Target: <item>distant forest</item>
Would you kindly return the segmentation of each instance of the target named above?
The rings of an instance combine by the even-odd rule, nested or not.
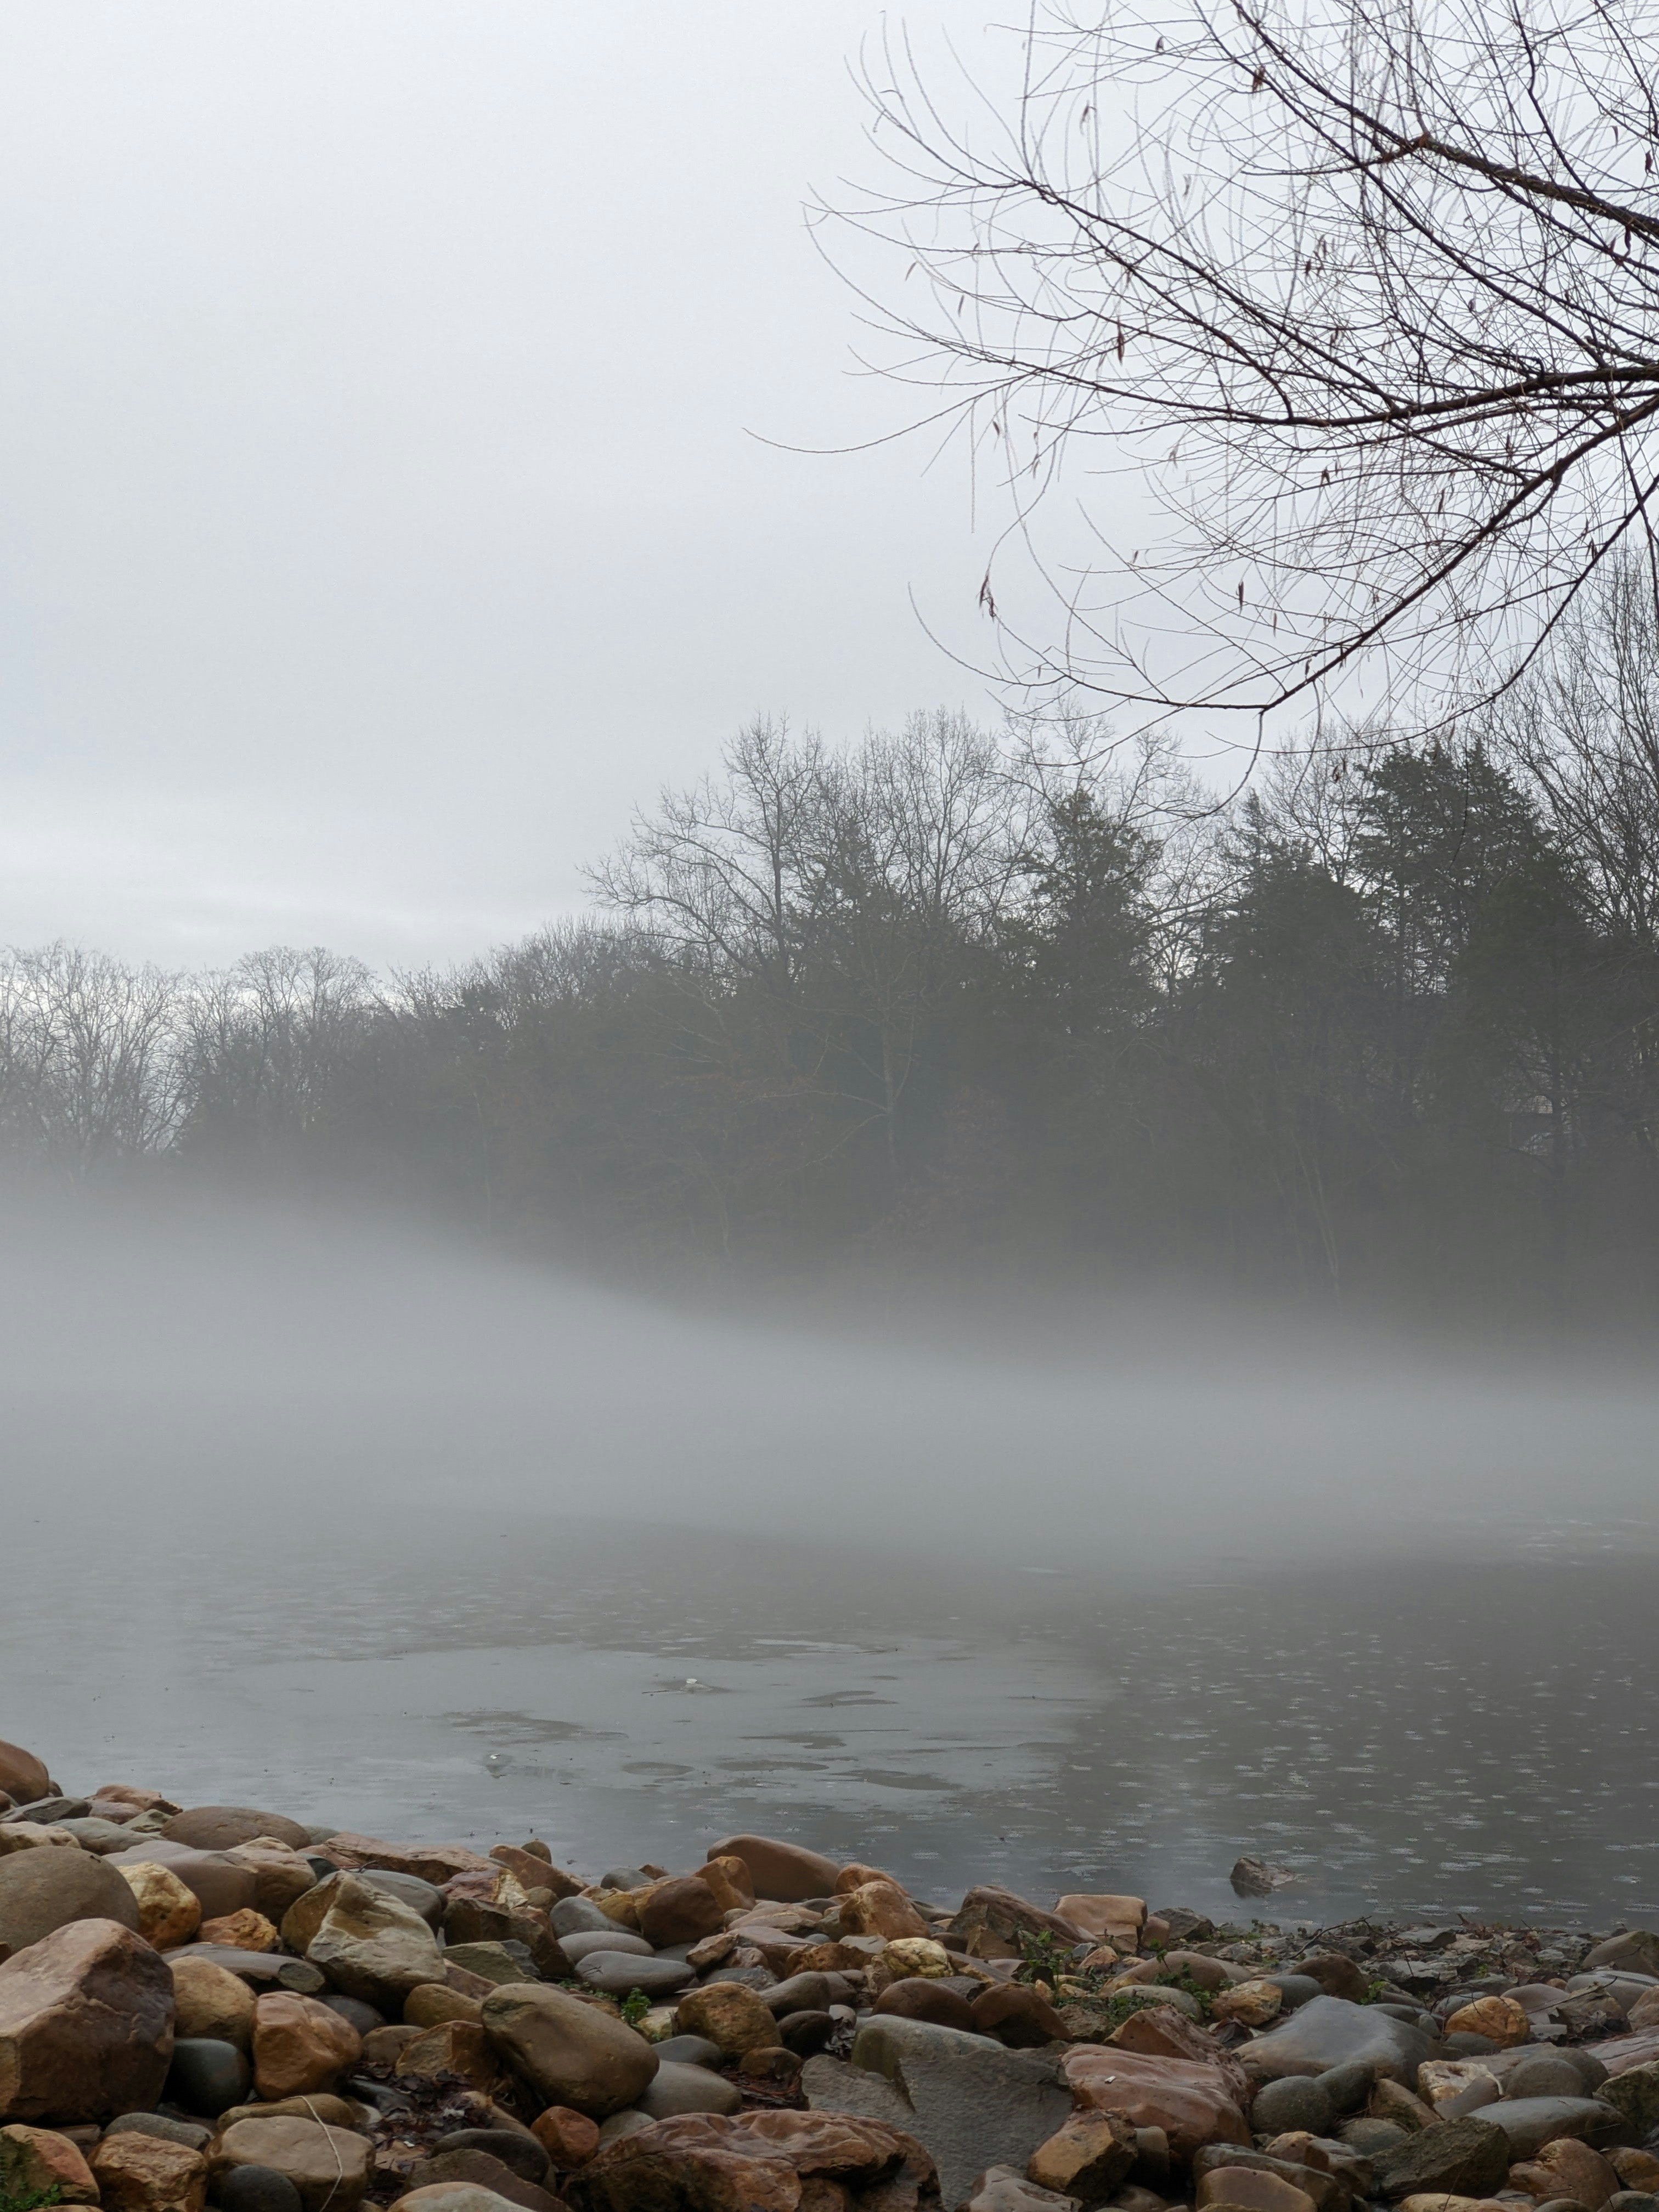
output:
[[[1650,600],[1627,574],[1475,726],[1433,744],[1391,742],[1385,726],[1328,730],[1269,760],[1232,799],[1201,788],[1172,747],[1119,744],[1086,717],[987,730],[940,710],[842,752],[761,720],[732,742],[716,774],[638,816],[616,854],[592,871],[594,912],[451,970],[381,978],[330,951],[264,951],[223,974],[178,977],[60,946],[8,953],[0,981],[0,1114],[13,1161],[49,1181],[359,1194],[647,1285],[749,1267],[789,1278],[896,1263],[1010,1279],[1155,1283],[1451,1315],[1471,1306],[1527,1320],[1651,1314],[1659,1302],[1659,646]]]

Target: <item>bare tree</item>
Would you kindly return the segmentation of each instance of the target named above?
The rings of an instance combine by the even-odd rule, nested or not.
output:
[[[12,950],[0,960],[0,1120],[11,1147],[81,1181],[110,1160],[154,1154],[165,1147],[176,1130],[182,1102],[179,980],[149,966],[129,969],[108,956],[58,944],[33,950]]]
[[[881,365],[937,392],[1009,500],[1009,538],[1030,553],[1064,614],[1056,643],[1046,625],[1000,618],[1002,665],[1036,685],[1084,686],[1156,715],[1188,708],[1250,715],[1331,700],[1358,714],[1385,688],[1402,732],[1432,723],[1445,696],[1495,696],[1613,556],[1638,562],[1644,592],[1655,595],[1659,331],[1659,22],[1631,0],[1316,0],[1305,11],[1252,0],[1162,11],[1150,0],[1082,15],[1040,0],[1025,25],[1020,90],[971,127],[946,121],[945,95],[890,46],[867,76],[877,142],[894,167],[889,187],[841,214],[896,246],[906,273],[870,301],[878,325],[901,343]],[[1045,497],[1075,491],[1088,531],[1079,556]],[[999,552],[981,598],[990,616],[1015,596]]]

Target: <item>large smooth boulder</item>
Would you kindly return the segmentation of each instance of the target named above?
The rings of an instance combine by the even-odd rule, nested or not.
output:
[[[25,1806],[55,1794],[53,1784],[45,1764],[21,1747],[0,1741],[0,1787],[18,1806]]]
[[[89,2123],[155,2105],[166,2079],[173,2045],[173,1990],[167,1964],[128,1924],[106,1919],[76,1919],[0,1964],[0,2119],[27,2122],[48,2118],[70,2125]]]
[[[1176,2160],[1189,2161],[1202,2148],[1218,2143],[1249,2146],[1252,2139],[1233,2072],[1219,2062],[1157,2056],[1111,2046],[1073,2045],[1064,2058],[1064,2074],[1080,2106],[1091,2109],[1121,2111],[1137,2128],[1162,2129]]]
[[[657,1884],[641,1902],[639,1911],[642,1937],[655,1948],[693,1943],[722,1929],[725,1921],[724,1910],[707,1881],[699,1875],[675,1878]]]
[[[649,2043],[614,2015],[554,1987],[528,1983],[498,1986],[482,2002],[483,2024],[495,2050],[550,2104],[566,2106],[600,2120],[632,2105],[659,2069],[657,2054]]]
[[[1237,2056],[1249,2076],[1258,2083],[1297,2075],[1315,2075],[1356,2062],[1370,2064],[1380,2076],[1413,2085],[1419,2067],[1432,2055],[1433,2045],[1422,2031],[1375,2006],[1363,2006],[1337,1996],[1318,1996],[1299,2008],[1284,2024],[1243,2046]]]
[[[293,1906],[283,1922],[283,1938],[325,1974],[332,1988],[394,2015],[414,1987],[444,1980],[444,1957],[433,1931],[420,1914],[395,1897],[348,1874],[339,1874],[318,1885]]]
[[[64,1926],[82,1920],[112,1921],[137,1932],[141,1927],[140,1907],[131,1888],[107,1861],[73,1848],[30,1849],[0,1858],[0,1946],[15,1954]]]
[[[307,1829],[280,1814],[234,1806],[210,1806],[187,1808],[170,1819],[161,1832],[167,1839],[206,1852],[224,1851],[262,1838],[270,1838],[299,1851],[308,1848],[310,1840]]]
[[[1592,1972],[1602,1968],[1625,1969],[1659,1978],[1659,1933],[1640,1929],[1622,1931],[1592,1947],[1580,1963],[1579,1972]]]
[[[306,2118],[285,2117],[240,2118],[226,2128],[212,2146],[211,2166],[216,2191],[225,2178],[243,2167],[267,2168],[285,2176],[297,2190],[304,2212],[354,2212],[365,2196],[369,2177],[370,2143],[362,2134]]]
[[[988,2038],[900,2017],[872,2015],[862,2023],[854,2042],[851,2066],[823,2056],[809,2060],[800,2079],[811,2109],[848,2112],[892,2122],[922,2144],[938,2168],[945,2205],[958,2205],[987,2166],[1008,2164],[1023,2171],[1032,2153],[1058,2130],[1073,2111],[1073,2099],[1057,2060],[1045,2053],[1009,2051]],[[898,2104],[872,2111],[856,2075],[874,2080]]]
[[[739,1860],[750,1876],[756,1897],[778,1902],[794,1903],[832,1894],[840,1869],[835,1862],[801,1846],[757,1836],[737,1835],[712,1846],[708,1855],[710,1862],[729,1857]]]

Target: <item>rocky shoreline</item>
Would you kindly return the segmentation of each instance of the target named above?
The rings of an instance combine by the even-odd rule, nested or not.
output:
[[[1100,1892],[1036,1902],[983,1885],[953,1903],[914,1896],[876,1865],[842,1865],[783,1839],[732,1835],[683,1871],[647,1863],[582,1877],[532,1838],[489,1849],[337,1832],[257,1808],[183,1805],[133,1782],[68,1796],[33,1753],[0,1742],[0,2212],[93,2203],[125,2212],[355,2212],[365,2203],[435,2212],[1352,2212],[1360,2202],[1442,2212],[1475,2207],[1659,2212],[1659,1934],[1481,1926],[1215,1924],[1192,1911]]]

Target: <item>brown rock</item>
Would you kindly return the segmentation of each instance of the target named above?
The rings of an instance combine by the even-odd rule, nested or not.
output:
[[[1220,2062],[1220,2047],[1200,2025],[1175,2006],[1156,2005],[1136,2010],[1107,2039],[1110,2047],[1157,2057],[1177,2058],[1213,2065]],[[1238,2094],[1244,2094],[1241,2079]]]
[[[166,1962],[128,1925],[104,1919],[76,1919],[0,1964],[0,2120],[84,2122],[154,2106],[165,2079],[173,2049],[173,1984]],[[131,1905],[131,1893],[122,1881],[121,1893]]]
[[[46,1765],[33,1755],[17,1746],[0,1741],[0,1787],[18,1807],[57,1794]]]
[[[568,1992],[543,1984],[520,1984],[496,1987],[483,2002],[483,2028],[495,2049],[519,2075],[550,2103],[568,2106],[599,2120],[631,2105],[656,2073],[659,2062],[653,2046],[615,2015]],[[776,2033],[768,2012],[769,2040]]]
[[[307,1829],[281,1815],[239,1807],[210,1806],[185,1809],[172,1818],[161,1832],[170,1840],[204,1851],[224,1851],[260,1838],[270,1838],[299,1851],[310,1848]]]
[[[120,1865],[117,1871],[132,1891],[138,1909],[138,1932],[158,1950],[190,1941],[196,1934],[201,1921],[201,1903],[193,1891],[164,1865],[153,1860]]]
[[[1119,2111],[1136,2127],[1164,2129],[1173,2156],[1185,2163],[1206,2144],[1230,2143],[1249,2148],[1252,2140],[1244,2114],[1228,2075],[1217,2063],[1148,2056],[1119,2047],[1076,2045],[1065,2057],[1062,2067],[1079,2103],[1085,2108]]]
[[[1338,1952],[1315,1953],[1296,1962],[1291,1971],[1316,1981],[1323,1993],[1355,2002],[1364,2002],[1370,1984],[1365,1972],[1354,1960]]]
[[[1570,2198],[1587,2208],[1587,2212],[1599,2212],[1609,2197],[1626,2185],[1611,2162],[1582,2141],[1563,2137],[1547,2143],[1532,2160],[1510,2167],[1510,2186],[1524,2191],[1540,2203],[1553,2198]]]
[[[834,1941],[805,1943],[792,1955],[788,1972],[792,1974],[809,1972],[860,1972],[870,1968],[872,1951],[878,1947],[878,1938],[867,1951],[852,1942]]]
[[[903,1886],[887,1870],[854,1862],[844,1866],[838,1874],[833,1893],[836,1896],[844,1895],[870,1881],[881,1881],[902,1889]]]
[[[964,2032],[975,2032],[974,2015],[967,1999],[957,1990],[933,1978],[910,1977],[889,1984],[878,1996],[873,2008],[878,2014],[919,2020]]]
[[[59,2131],[14,2124],[0,2128],[0,2200],[39,2197],[56,2190],[56,2202],[74,2204],[97,2203],[99,2190],[79,2146]]]
[[[214,2180],[243,2166],[268,2166],[285,2174],[298,2188],[304,2212],[356,2212],[368,2189],[370,2146],[365,2138],[352,2130],[295,2117],[242,2118],[224,2128],[210,2148],[211,2171]]]
[[[376,1890],[349,1872],[330,1877],[298,1901],[283,1920],[283,1939],[323,1971],[335,1988],[389,2013],[399,2009],[404,1995],[418,1985],[446,1980],[445,1962],[434,1933],[417,1912],[386,1892]]]
[[[699,2034],[715,2043],[727,2057],[737,2057],[748,2049],[772,2045],[776,2039],[776,2021],[759,1994],[741,1984],[716,1982],[687,1992],[678,2002],[675,2015],[678,2032]]]
[[[897,1885],[879,1880],[861,1885],[841,1896],[840,1917],[842,1933],[880,1936],[890,1940],[909,1937],[929,1938],[933,1934],[930,1925],[916,1910],[905,1893]]]
[[[1523,2007],[1507,1996],[1486,1996],[1464,2005],[1447,2018],[1445,2033],[1471,2033],[1484,2036],[1506,2049],[1531,2040],[1531,2017]]]
[[[1607,2161],[1617,2173],[1622,2189],[1648,2194],[1659,2194],[1659,2157],[1650,2151],[1632,2148],[1619,2148],[1606,2153]]]
[[[493,1846],[488,1856],[514,1875],[527,1893],[537,1888],[550,1889],[555,1901],[580,1893],[583,1886],[574,1876],[553,1865],[550,1860],[530,1850],[509,1844]]]
[[[149,1838],[110,1857],[108,1863],[118,1869],[142,1863],[159,1863],[197,1895],[204,1920],[226,1917],[245,1909],[257,1909],[258,1881],[251,1868],[239,1863],[228,1854],[197,1851],[158,1838]]]
[[[470,1871],[495,1872],[495,1863],[462,1845],[453,1844],[396,1845],[356,1833],[342,1832],[320,1847],[320,1853],[341,1867],[410,1874],[441,1887],[459,1874]]]
[[[1098,2205],[1115,2194],[1135,2162],[1138,2153],[1137,2131],[1121,2114],[1107,2109],[1078,2112],[1032,2154],[1026,2168],[1028,2178],[1039,2186],[1075,2197],[1085,2207]]]
[[[371,2030],[363,2037],[362,2062],[368,2067],[393,2069],[403,2049],[425,2032],[421,2027],[409,2024],[392,2024]]]
[[[457,2021],[482,2024],[482,2009],[479,1999],[467,1996],[441,1984],[422,1984],[410,1991],[403,2002],[403,2021],[423,2029]]]
[[[557,2212],[558,2198],[514,2172],[512,2167],[479,2146],[439,2150],[427,2163],[423,2187],[429,2189],[462,2185],[489,2191],[498,2202],[521,2207],[521,2212]]]
[[[989,1885],[969,1889],[958,1912],[941,1933],[948,1946],[974,1958],[998,1959],[1023,1957],[1022,1936],[1049,1936],[1069,1948],[1085,1940],[1088,1933],[1066,1918],[1042,1911],[1012,1893]]]
[[[586,2115],[566,2106],[552,2106],[546,2108],[532,2124],[532,2132],[548,2154],[551,2166],[561,2172],[572,2172],[590,2161],[599,2148],[599,2125]]]
[[[742,2054],[735,2064],[738,2075],[745,2081],[765,2082],[776,2086],[792,2086],[799,2077],[804,2063],[800,2054],[780,2043],[750,2048]]]
[[[170,1816],[182,1809],[156,1790],[125,1784],[100,1785],[92,1802],[95,1804],[114,1804],[126,1807],[133,1817],[152,1811],[158,1811]]]
[[[317,1884],[318,1877],[307,1857],[273,1838],[261,1838],[224,1854],[228,1859],[253,1873],[256,1887],[252,1905],[270,1922],[278,1924],[295,1903]]]
[[[1277,2018],[1283,2007],[1283,1993],[1275,1983],[1263,1979],[1247,1981],[1218,1993],[1212,2001],[1212,2016],[1220,2022],[1236,2022],[1252,2028],[1264,2027]]]
[[[222,2133],[244,2120],[292,2118],[358,2133],[363,2132],[367,2122],[363,2107],[335,2093],[319,2092],[269,2103],[255,2102],[231,2108],[219,2117],[217,2125]]]
[[[1315,2198],[1285,2178],[1269,2172],[1249,2168],[1222,2166],[1207,2171],[1197,2185],[1196,2203],[1200,2212],[1211,2212],[1211,2208],[1227,2206],[1240,2208],[1240,2212],[1316,2212]]]
[[[1146,1906],[1144,1899],[1132,1896],[1102,1893],[1073,1893],[1060,1897],[1054,1909],[1055,1916],[1079,1929],[1079,1937],[1106,1943],[1124,1954],[1137,1952],[1146,1919]]]
[[[457,2180],[436,2182],[410,2189],[394,2200],[391,2212],[507,2212],[510,2200],[495,2191],[473,2184]],[[416,2171],[422,2172],[429,2162],[423,2159]]]
[[[207,2038],[230,2042],[243,2051],[251,2051],[256,2001],[253,1991],[238,1976],[207,1959],[186,1957],[169,1962],[175,2002],[174,2033],[180,2038]]]
[[[1389,2120],[1414,2132],[1431,2125],[1443,2115],[1400,2082],[1384,2076],[1375,2082],[1365,2108],[1369,2116]]]
[[[724,1910],[708,1883],[698,1875],[662,1881],[646,1895],[638,1910],[641,1935],[657,1948],[696,1942],[724,1929]]]
[[[462,2020],[450,2020],[425,2029],[403,2046],[394,2067],[398,2079],[453,2075],[484,2095],[492,2095],[506,2086],[505,2072],[499,2052],[481,2024]]]
[[[359,2063],[362,2039],[349,2022],[318,2000],[280,1990],[258,1996],[255,2005],[252,2047],[255,2087],[259,2097],[267,2101],[333,2088],[344,2073]]]
[[[839,1870],[833,1862],[803,1847],[757,1836],[736,1835],[714,1846],[708,1854],[710,1861],[731,1856],[740,1861],[746,1870],[757,1897],[791,1903],[829,1896],[833,1891]]]
[[[22,1850],[0,1859],[0,1952],[20,1953],[57,1929],[82,1920],[112,1921],[136,1932],[139,1925],[139,1907],[127,1882],[105,1860],[77,1850],[56,1846]]]
[[[701,1878],[708,1883],[724,1912],[744,1911],[752,1907],[757,1901],[752,1881],[744,1862],[733,1856],[713,1857],[699,1871]]]
[[[1066,2040],[1066,2027],[1054,2007],[1030,1985],[1012,1983],[985,1988],[972,2001],[969,2008],[975,2032],[993,2036],[1007,2048],[1027,2049]]]
[[[198,1941],[258,1953],[269,1953],[279,1948],[278,1929],[262,1914],[250,1907],[228,1915],[200,1923]]]
[[[647,2205],[699,2207],[702,2212],[836,2212],[850,2200],[839,2191],[851,2191],[869,2211],[899,2212],[916,2205],[921,2188],[933,2184],[932,2162],[914,2139],[878,2122],[829,2112],[768,2111],[731,2115],[693,2114],[660,2121],[608,2144],[565,2184],[564,2195],[579,2212],[626,2212]]]
[[[106,2212],[201,2212],[205,2202],[209,2167],[205,2155],[185,2145],[131,2130],[106,2136],[93,2152],[89,2166]]]

